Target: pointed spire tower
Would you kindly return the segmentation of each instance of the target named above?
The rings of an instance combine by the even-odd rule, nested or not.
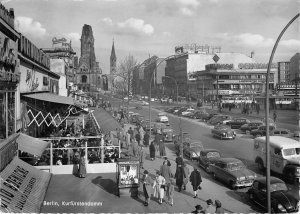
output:
[[[110,74],[113,75],[116,73],[116,63],[117,59],[116,57],[114,44],[114,40],[113,38],[112,51],[111,49],[110,64]]]

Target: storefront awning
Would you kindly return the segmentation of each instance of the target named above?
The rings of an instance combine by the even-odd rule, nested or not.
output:
[[[50,142],[47,142],[21,133],[20,134],[16,141],[17,141],[18,145],[18,149],[25,152],[32,154],[32,155],[41,156],[45,149],[49,146]]]
[[[32,94],[22,95],[26,97],[35,99],[44,101],[57,103],[70,105],[74,105],[74,103],[73,98],[69,97],[61,96],[55,94],[49,93],[34,93],[36,94]]]

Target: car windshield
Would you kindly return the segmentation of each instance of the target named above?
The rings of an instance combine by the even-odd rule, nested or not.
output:
[[[299,155],[300,153],[300,148],[290,148],[288,149],[283,149],[283,155],[286,156]]]
[[[207,154],[207,158],[219,158],[220,157],[220,153],[218,152],[208,152]]]
[[[245,165],[241,162],[236,162],[234,163],[229,163],[227,166],[228,170],[231,171],[235,171],[245,168]]]
[[[278,191],[283,190],[284,191],[288,190],[288,189],[285,183],[273,183],[275,184],[271,184],[270,187],[270,192]]]

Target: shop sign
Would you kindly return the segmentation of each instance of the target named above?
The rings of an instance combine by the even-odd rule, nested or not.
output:
[[[19,60],[17,54],[17,46],[16,42],[15,42],[7,37],[7,36],[0,32],[0,81],[11,82],[19,82],[20,78],[19,67]]]
[[[218,69],[223,70],[232,70],[233,68],[233,64],[209,64],[205,66],[206,68],[206,70],[214,70]]]
[[[268,63],[239,63],[238,66],[239,69],[267,69],[268,65]],[[277,66],[277,63],[272,63],[270,67],[270,69],[274,68],[273,69],[277,68],[278,64]]]
[[[0,173],[1,177],[0,193],[1,205],[1,210],[6,210],[11,213],[39,213],[42,202],[44,198],[45,194],[50,178],[50,174],[39,170],[15,157],[13,161]]]

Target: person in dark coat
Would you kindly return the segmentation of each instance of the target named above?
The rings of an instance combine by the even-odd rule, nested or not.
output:
[[[154,139],[156,151],[159,152],[160,151],[159,148],[160,142],[164,141],[163,140],[163,136],[161,134],[160,130],[157,130],[157,132]]]
[[[203,209],[201,205],[197,205],[195,206],[196,210],[192,211],[191,213],[204,213],[203,210]]]
[[[166,184],[170,183],[170,179],[172,176],[172,174],[170,166],[167,165],[167,162],[164,161],[162,166],[160,167],[160,171],[161,175],[165,178],[166,182]]]
[[[153,182],[151,178],[148,174],[149,174],[147,170],[145,170],[144,173],[143,177],[141,181],[143,186],[143,191],[145,199],[144,205],[147,206],[148,206],[150,197],[151,195],[152,188],[152,184]]]
[[[162,157],[166,156],[166,152],[164,143],[162,139],[161,139],[159,143],[159,149],[160,157]]]
[[[155,159],[155,155],[156,149],[153,141],[152,141],[149,147],[150,157],[151,160],[153,161]]]
[[[148,132],[147,130],[144,136],[144,144],[146,147],[150,145],[149,144],[150,137],[148,133]]]
[[[198,171],[196,167],[194,167],[194,171],[191,174],[189,179],[193,188],[194,194],[194,198],[198,197],[197,196],[197,190],[202,188],[200,186],[200,185],[202,181],[201,175],[199,171]]]
[[[184,174],[183,167],[177,167],[175,175],[176,180],[176,184],[178,188],[178,191],[181,192],[182,187],[184,180]]]
[[[219,200],[215,200],[216,211],[214,212],[217,214],[223,214],[224,212],[224,210],[220,201]]]
[[[78,173],[80,178],[85,178],[86,174],[86,170],[85,157],[85,153],[86,152],[82,151],[80,156],[79,163],[79,173]]]
[[[135,136],[135,138],[139,146],[140,146],[140,139],[141,141],[140,133],[138,131]]]

